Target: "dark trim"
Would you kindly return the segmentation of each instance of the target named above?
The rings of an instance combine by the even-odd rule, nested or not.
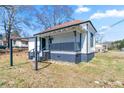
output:
[[[88,60],[89,62],[94,56],[94,51],[93,53],[85,54],[82,53],[78,54],[67,54],[55,53],[51,53],[51,59],[54,60],[58,60],[64,62],[76,63],[77,64],[81,62],[84,62]]]
[[[76,26],[81,24],[88,23],[89,22],[92,26],[96,32],[97,32],[96,28],[95,28],[90,20],[86,21],[79,23],[67,26],[59,28],[53,30],[45,31],[35,34],[34,35],[34,36],[37,35],[46,33],[50,32],[61,29],[66,28],[73,26]]]
[[[81,57],[81,61],[85,61],[88,62],[94,57],[95,53],[93,51],[92,53],[84,54],[82,52]]]
[[[77,42],[76,38],[77,34],[76,31],[72,31],[74,32],[74,41],[75,39],[74,44],[74,51],[77,51],[77,47],[76,42]]]
[[[82,44],[81,46],[82,42],[82,33],[80,33],[80,50],[81,52]]]

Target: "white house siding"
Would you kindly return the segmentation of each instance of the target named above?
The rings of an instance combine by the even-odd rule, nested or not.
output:
[[[15,45],[16,46],[21,47],[22,45],[21,41],[20,40],[16,40]]]
[[[50,38],[46,37],[46,50],[50,49],[49,48],[49,39]]]
[[[87,45],[88,45],[88,53],[92,53],[95,52],[95,36],[93,37],[94,38],[94,41],[93,42],[94,44],[93,44],[94,46],[93,47],[90,47],[90,33],[94,34],[95,35],[95,30],[93,28],[90,23],[85,24],[81,25],[83,30],[84,29],[85,32],[82,32],[82,42],[81,42],[82,48],[81,48],[81,53],[83,53],[84,54],[87,53]],[[88,42],[87,42],[87,31],[88,31]],[[87,26],[89,26],[87,27]],[[88,25],[87,24],[88,24]],[[88,43],[88,44],[87,44]]]
[[[81,44],[81,53],[87,53],[86,48],[87,48],[86,43],[87,45],[87,40],[86,31],[84,34],[82,31],[82,35]]]
[[[54,36],[53,35],[53,39],[52,43],[62,43],[71,42],[75,42],[74,32],[73,34],[73,32],[70,32],[62,34]],[[77,40],[76,38],[77,42],[80,42],[80,36],[78,32],[77,33]]]
[[[3,41],[1,39],[0,41],[0,45],[3,45]]]
[[[95,31],[91,25],[92,24],[88,24],[88,53],[92,53],[95,52]],[[94,39],[93,43],[93,47],[91,47],[90,42],[90,33],[94,34],[93,35],[93,41]]]
[[[13,47],[28,47],[28,45],[24,43],[22,42],[24,41],[18,40],[14,40],[13,43]]]
[[[35,48],[35,38],[30,38],[28,44],[28,51],[30,51]]]
[[[30,38],[28,42],[28,51],[32,51],[30,50],[35,49],[35,38]],[[37,39],[37,49],[39,52],[40,48],[40,41],[38,37]]]

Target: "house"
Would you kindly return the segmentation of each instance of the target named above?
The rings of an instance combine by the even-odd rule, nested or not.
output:
[[[13,47],[18,48],[28,48],[28,40],[26,39],[18,39],[16,40],[17,39],[13,40]]]
[[[103,44],[96,44],[95,48],[95,52],[107,52],[108,50],[108,49],[107,45]]]
[[[3,44],[3,42],[2,37],[3,37],[1,33],[0,35],[0,46],[4,45]]]
[[[38,55],[38,61],[47,60],[59,60],[63,62],[65,62],[78,63],[83,61],[87,61],[91,60],[94,56],[95,50],[95,33],[97,32],[91,21],[87,21],[73,20],[73,21],[62,23],[64,24],[57,25],[53,27],[49,28],[44,31],[41,32],[34,35],[37,39],[31,38],[29,40],[28,46],[29,58],[30,60],[34,60],[35,58],[35,53],[39,54]],[[36,49],[34,48],[37,48],[37,51],[35,51]]]
[[[124,51],[124,48],[121,48],[121,51]]]
[[[13,47],[18,48],[28,48],[28,39],[16,39],[18,38],[22,38],[18,35],[14,34],[11,36],[11,38],[13,41],[12,40]]]
[[[0,40],[0,46],[3,46],[4,44],[3,40]]]

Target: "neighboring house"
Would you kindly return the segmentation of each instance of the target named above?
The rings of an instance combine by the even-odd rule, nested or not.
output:
[[[1,33],[0,36],[0,47],[2,45],[3,47],[4,43],[2,39],[3,37]]]
[[[73,63],[78,63],[82,61],[87,61],[91,60],[94,56],[95,50],[95,36],[96,30],[91,21],[87,21],[73,20],[74,21],[66,22],[64,23],[53,27],[46,30],[42,32],[38,33],[34,35],[35,37],[36,35],[37,39],[31,38],[29,40],[28,47],[29,55],[29,59],[33,60],[35,59],[36,45],[37,47],[38,59],[38,61],[47,60],[51,59],[52,60],[59,60],[65,62],[65,61]],[[37,46],[36,44],[36,39],[37,41]]]
[[[0,40],[0,47],[2,45],[3,47],[4,43],[3,40]]]
[[[124,48],[121,48],[121,51],[124,51]]]
[[[28,48],[28,39],[19,39],[17,38],[22,38],[18,35],[14,34],[11,36],[13,47],[20,48]]]
[[[20,48],[28,48],[28,40],[26,39],[13,39],[13,47]]]
[[[96,44],[95,48],[95,52],[107,52],[108,50],[108,49],[107,45],[103,44]]]

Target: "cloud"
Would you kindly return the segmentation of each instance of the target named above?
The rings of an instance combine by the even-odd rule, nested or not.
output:
[[[99,12],[95,13],[89,17],[91,18],[89,19],[99,19],[109,17],[124,17],[124,10],[118,10],[114,9],[112,10],[107,10],[104,12]]]
[[[99,28],[99,31],[107,30],[111,27],[109,26],[101,26],[103,27]]]
[[[82,6],[78,6],[78,8],[74,11],[78,13],[86,12],[90,11],[90,8]]]
[[[104,35],[110,28],[110,26],[101,26],[98,30],[98,34],[100,35]]]

